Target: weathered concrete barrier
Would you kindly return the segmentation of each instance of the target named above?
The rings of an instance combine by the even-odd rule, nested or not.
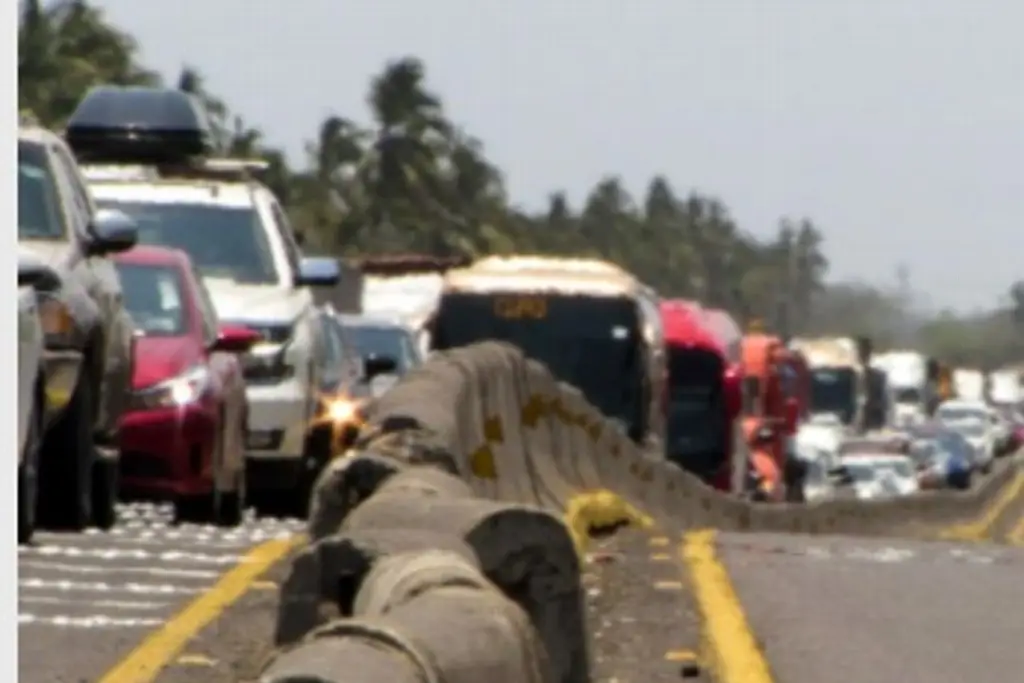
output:
[[[930,494],[887,501],[832,501],[811,505],[753,505],[714,491],[689,474],[641,450],[583,399],[578,391],[554,380],[547,370],[506,344],[487,343],[435,356],[366,409],[366,422],[354,447],[328,465],[313,488],[308,544],[294,559],[290,576],[282,586],[276,638],[280,650],[263,671],[263,682],[454,683],[485,680],[489,683],[588,683],[589,677],[579,558],[592,529],[660,523],[669,527],[824,534],[896,534],[915,526],[942,525],[971,518],[998,496],[1013,474],[1008,469],[997,472],[979,490],[960,494]]]

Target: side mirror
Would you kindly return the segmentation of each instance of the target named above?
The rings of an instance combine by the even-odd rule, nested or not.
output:
[[[89,227],[89,240],[87,250],[89,255],[96,256],[126,251],[135,246],[138,241],[138,230],[135,221],[126,214],[115,209],[104,208],[97,211]]]
[[[259,333],[249,328],[238,326],[222,326],[219,330],[217,338],[211,346],[210,350],[231,353],[246,353],[257,343],[262,339]]]
[[[340,281],[341,275],[340,265],[336,259],[328,257],[305,257],[301,259],[296,277],[296,286],[324,287],[330,287],[335,285]]]
[[[740,414],[742,407],[742,380],[739,369],[735,367],[729,367],[725,373],[723,383],[725,404],[729,416],[734,417]]]
[[[370,356],[364,359],[364,377],[368,380],[381,375],[393,373],[397,370],[398,366],[396,359],[388,356]]]
[[[59,276],[52,268],[41,262],[18,262],[18,287],[30,287],[42,292],[51,292],[59,289],[61,284]]]

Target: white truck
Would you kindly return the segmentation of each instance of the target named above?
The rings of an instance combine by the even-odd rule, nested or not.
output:
[[[834,414],[845,427],[852,428],[860,424],[866,400],[866,372],[861,363],[856,340],[848,337],[824,337],[820,338],[796,338],[790,341],[790,348],[803,354],[807,361],[811,380],[810,411],[811,415],[826,413]]]
[[[873,366],[881,370],[886,374],[890,399],[893,405],[893,418],[897,426],[922,420],[927,416],[929,401],[937,391],[934,382],[928,378],[928,357],[921,353],[911,350],[895,350],[878,355],[872,361]]]
[[[967,368],[955,368],[952,373],[952,378],[954,393],[957,398],[970,401],[985,401],[985,392],[986,378],[985,373],[980,370]]]

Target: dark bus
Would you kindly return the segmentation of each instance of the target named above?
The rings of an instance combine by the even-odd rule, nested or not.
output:
[[[556,378],[579,389],[594,406],[621,425],[630,438],[641,444],[659,444],[664,431],[665,387],[664,344],[655,294],[627,273],[602,261],[490,257],[464,269],[449,271],[431,327],[431,350],[445,350],[488,340],[505,341],[518,346],[525,355],[546,365]]]

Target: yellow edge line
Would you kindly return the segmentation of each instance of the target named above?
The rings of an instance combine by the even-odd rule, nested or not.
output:
[[[1017,546],[1024,546],[1024,514],[1023,514],[1014,527],[1007,536],[1007,539],[1010,544]]]
[[[151,634],[138,646],[100,679],[99,683],[148,683],[154,680],[161,671],[172,662],[190,640],[240,598],[255,580],[302,541],[301,535],[287,539],[272,540],[255,547],[244,556],[239,563],[221,577],[217,583],[171,618],[166,625]]]
[[[716,556],[714,531],[693,531],[685,535],[680,554],[689,569],[701,618],[708,661],[716,676],[717,683],[773,683],[769,665],[759,647],[725,568]]]
[[[1024,488],[1024,472],[1017,472],[1014,478],[976,521],[952,526],[939,533],[940,538],[950,540],[982,540],[986,534],[1007,507],[1014,501]]]
[[[635,528],[648,529],[653,527],[653,520],[616,494],[605,489],[576,494],[568,501],[563,519],[572,536],[578,555],[583,558],[590,539],[589,532],[590,528],[610,526],[621,523]]]

